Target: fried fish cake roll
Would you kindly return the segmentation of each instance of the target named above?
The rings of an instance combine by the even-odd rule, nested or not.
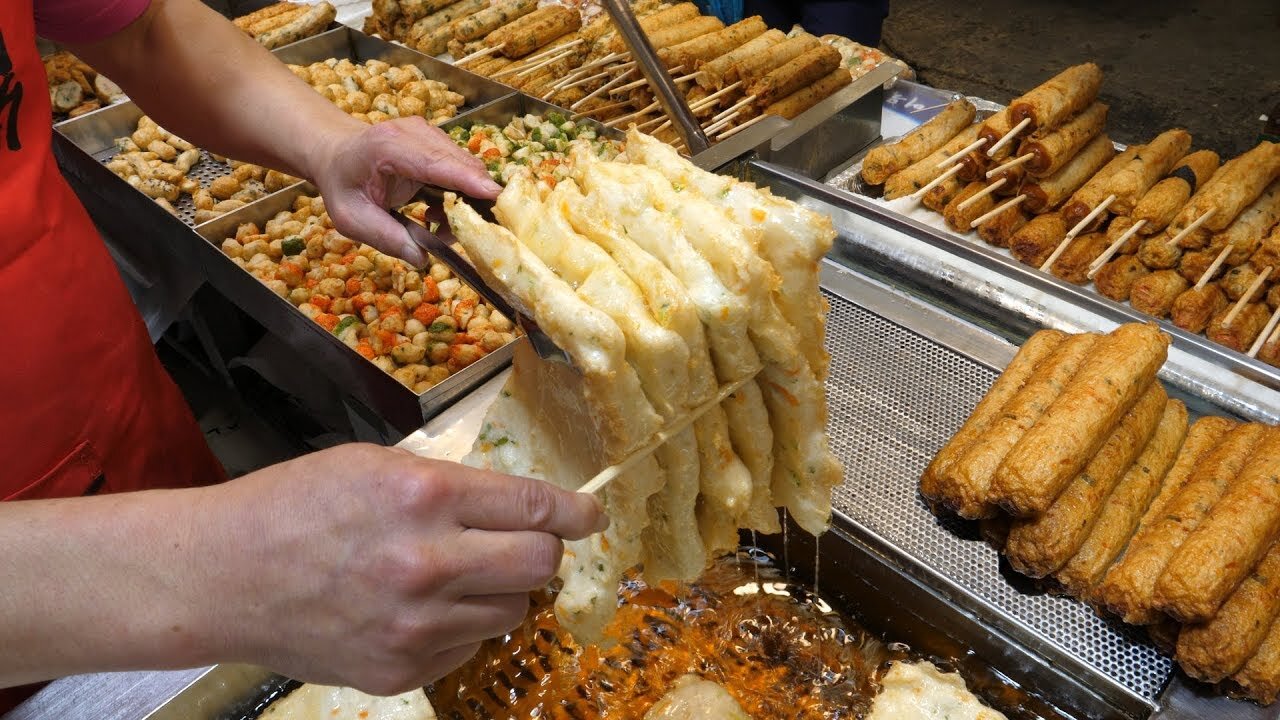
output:
[[[1177,268],[1183,256],[1183,248],[1172,242],[1173,238],[1167,231],[1159,235],[1149,237],[1141,243],[1138,253],[1139,259],[1148,267],[1154,270]]]
[[[1004,406],[1015,397],[1032,376],[1038,366],[1054,353],[1067,337],[1066,333],[1051,329],[1037,331],[1025,342],[977,405],[962,426],[938,452],[922,475],[920,483],[921,492],[928,501],[935,502],[942,498],[945,488],[942,479],[960,459],[971,445],[982,437],[996,420]]]
[[[690,72],[709,60],[719,57],[763,34],[768,29],[761,17],[757,15],[742,20],[720,30],[696,37],[660,51],[658,56],[670,67],[684,66],[686,72]]]
[[[1179,273],[1192,284],[1196,283],[1212,265],[1217,255],[1204,249],[1197,251],[1187,251],[1182,254],[1177,267]]]
[[[985,182],[975,181],[964,187],[946,206],[943,211],[943,217],[948,227],[959,233],[966,233],[970,231],[970,225],[972,221],[993,209],[996,202],[990,193],[971,203],[962,210],[960,206],[988,186]]]
[[[1039,516],[1013,520],[1004,553],[1014,568],[1025,575],[1036,578],[1046,577],[1060,569],[1077,553],[1096,523],[1103,505],[1133,462],[1154,434],[1169,399],[1160,382],[1151,382],[1138,401],[1123,418],[1080,474],[1076,476]]]
[[[1169,314],[1175,301],[1191,284],[1175,270],[1158,270],[1138,279],[1131,288],[1129,302],[1135,309],[1156,318],[1164,318]]]
[[[1166,359],[1170,338],[1153,324],[1125,324],[1098,340],[1092,352],[1037,423],[1021,438],[998,468],[992,480],[992,497],[1015,518],[1044,513],[1068,484],[1076,477],[1150,385]]]
[[[1105,190],[1108,195],[1113,194],[1117,197],[1111,206],[1113,212],[1124,215],[1131,213],[1137,204],[1153,186],[1175,167],[1190,149],[1191,135],[1184,129],[1176,128],[1165,131],[1156,137],[1107,181]]]
[[[526,16],[520,20],[534,19],[526,23],[518,21],[512,25],[521,26],[509,34],[503,41],[501,53],[506,57],[512,59],[522,58],[549,44],[563,36],[577,31],[581,25],[581,14],[575,9],[562,6],[546,6]],[[535,16],[545,10],[550,11],[539,17]]]
[[[1093,279],[1098,292],[1107,298],[1120,302],[1128,301],[1132,287],[1141,278],[1151,272],[1133,255],[1123,255],[1112,260],[1104,265],[1095,275]]]
[[[967,187],[968,183],[963,182],[956,176],[952,176],[927,192],[920,201],[926,208],[942,214],[948,205]]]
[[[986,140],[984,148],[994,147],[1013,127],[1008,108],[988,117],[981,125],[978,136]],[[1010,157],[1017,144],[1011,140],[1007,143],[991,158],[991,162],[999,163]]]
[[[992,474],[1005,454],[1038,418],[1047,404],[1059,393],[1062,385],[1076,370],[1097,337],[1090,334],[1070,336],[1054,329],[1037,332],[1028,340],[951,441],[939,452],[921,477],[921,491],[927,500],[969,518],[989,516],[994,512],[986,496]]]
[[[1055,173],[1047,177],[1036,179],[1029,178],[1023,183],[1021,191],[1029,197],[1025,203],[1028,210],[1035,213],[1040,213],[1057,208],[1064,202],[1115,155],[1115,150],[1109,138],[1104,133],[1096,136]]]
[[[1030,153],[1032,157],[1026,164],[1028,175],[1039,178],[1048,177],[1059,170],[1091,140],[1103,132],[1109,108],[1105,103],[1096,102],[1060,126],[1038,130],[1023,140],[1017,152],[1018,156]]]
[[[1241,670],[1231,678],[1244,691],[1248,698],[1264,705],[1269,705],[1275,701],[1280,691],[1280,622],[1273,622],[1269,628],[1263,642]]]
[[[891,175],[906,168],[936,151],[963,130],[972,124],[976,111],[974,105],[966,99],[959,99],[951,103],[935,116],[906,135],[896,142],[877,147],[868,152],[863,161],[862,177],[865,182],[874,185],[882,184]]]
[[[1102,72],[1096,64],[1089,62],[1067,68],[1054,77],[1009,104],[1010,122],[1015,125],[1025,119],[1031,119],[1029,129],[1034,130],[1046,127],[1056,127],[1092,104],[1098,95],[1102,80]]]
[[[1210,237],[1207,247],[1214,254],[1230,244],[1233,248],[1227,259],[1226,263],[1231,266],[1237,266],[1247,261],[1260,245],[1268,230],[1280,220],[1280,179],[1267,187],[1255,201],[1241,212],[1239,216],[1224,230]]]
[[[979,126],[975,123],[954,137],[939,149],[903,170],[891,175],[884,183],[884,199],[890,200],[912,194],[936,178],[944,171],[937,167],[938,163],[972,143],[977,136]]]
[[[295,17],[285,24],[263,33],[255,38],[259,44],[268,49],[275,49],[318,33],[336,19],[336,9],[331,3],[320,3],[311,6],[303,13]]]
[[[843,68],[838,67],[811,85],[802,88],[763,109],[762,114],[779,116],[788,119],[794,119],[815,105],[846,86],[852,83],[852,75]]]
[[[1074,597],[1087,598],[1132,537],[1143,515],[1160,490],[1166,476],[1177,457],[1187,432],[1187,411],[1184,403],[1171,398],[1166,404],[1154,434],[1106,499],[1091,530],[1078,551],[1056,574],[1056,579]]]
[[[1240,584],[1211,619],[1201,624],[1184,626],[1177,642],[1176,659],[1187,674],[1204,682],[1216,683],[1239,671],[1260,647],[1280,610],[1280,544],[1273,544],[1253,571]]]
[[[1116,216],[1107,224],[1105,232],[1108,247],[1131,229],[1135,222],[1132,218],[1125,216]],[[1126,241],[1117,251],[1120,254],[1132,254],[1137,252],[1142,241],[1135,232]]]
[[[1030,215],[1016,205],[1004,210],[988,221],[979,226],[978,233],[982,239],[993,246],[1005,248],[1009,246],[1012,236],[1020,229],[1030,221]]]
[[[1193,287],[1180,294],[1171,307],[1170,318],[1175,325],[1189,332],[1198,334],[1204,331],[1213,317],[1229,305],[1229,301],[1217,283],[1209,283],[1198,289]]]
[[[1007,181],[995,193],[1000,196],[1011,196],[1019,193],[1027,172],[1022,164],[1011,167],[998,169],[997,173],[986,179],[986,170],[979,174],[977,179],[995,183],[1002,179]],[[962,175],[963,171],[957,175]]]
[[[1277,225],[1267,236],[1263,238],[1257,250],[1250,256],[1249,264],[1259,270],[1269,267],[1280,267],[1280,225]]]
[[[656,33],[699,18],[701,14],[695,3],[685,2],[671,5],[639,20],[640,27],[652,40]],[[612,36],[607,36],[601,40],[607,40],[601,52],[605,54],[624,52],[628,50],[625,39],[615,32]],[[698,33],[711,32],[718,28]],[[697,35],[693,35],[683,39],[689,39]]]
[[[452,4],[455,0],[399,0],[399,6],[403,14],[411,22],[420,18],[437,12]]]
[[[537,7],[537,0],[501,0],[496,3],[464,18],[454,25],[454,39],[463,42],[468,42],[482,38],[501,27],[535,11]]]
[[[1223,164],[1211,180],[1203,186],[1177,214],[1169,227],[1176,232],[1185,228],[1210,211],[1214,214],[1203,223],[1202,231],[1206,234],[1223,230],[1280,175],[1280,144],[1263,141],[1258,146]]]
[[[1226,315],[1231,312],[1231,308],[1226,308],[1215,314],[1205,332],[1206,336],[1212,341],[1239,352],[1247,352],[1269,320],[1270,311],[1264,302],[1251,302],[1246,304],[1229,325],[1225,323]]]
[[[1073,284],[1082,285],[1088,282],[1088,272],[1094,262],[1109,245],[1103,233],[1088,233],[1077,237],[1072,241],[1050,268],[1051,274]]]
[[[1068,223],[1072,227],[1091,213],[1094,208],[1107,197],[1106,185],[1110,178],[1129,163],[1133,158],[1137,157],[1143,146],[1134,145],[1115,155],[1069,198],[1062,206],[1062,211]]]
[[[1156,584],[1154,596],[1156,607],[1181,622],[1203,622],[1212,617],[1226,599],[1253,569],[1280,533],[1280,428],[1267,427],[1240,472],[1195,530],[1177,550]]]
[[[296,7],[293,3],[287,2],[280,2],[275,4],[266,6],[257,10],[241,16],[234,19],[232,23],[242,30],[246,30],[256,23],[284,13],[288,13]]]
[[[1186,439],[1156,498],[1143,516],[1138,528],[1119,561],[1111,567],[1091,598],[1130,624],[1151,625],[1162,617],[1154,608],[1152,596],[1155,584],[1174,552],[1217,500],[1228,482],[1236,475],[1261,432],[1261,425],[1240,426],[1225,418],[1209,417],[1198,420],[1188,431]]]
[[[818,38],[808,33],[803,33],[773,46],[765,53],[745,58],[734,65],[730,71],[735,80],[748,83],[765,76],[774,70],[797,58],[822,44]]]
[[[696,81],[699,86],[713,90],[720,90],[738,80],[734,66],[743,61],[766,53],[772,48],[787,39],[785,33],[776,29],[770,29],[761,35],[725,54],[711,60],[701,66]]]
[[[1165,229],[1171,223],[1178,212],[1199,189],[1210,180],[1219,167],[1219,156],[1212,150],[1199,150],[1184,157],[1165,178],[1152,187],[1138,202],[1131,215],[1136,220],[1146,220],[1145,226],[1139,232],[1144,235],[1153,235]]]
[[[1010,238],[1009,247],[1011,254],[1022,263],[1036,267],[1042,265],[1065,236],[1069,228],[1060,213],[1052,212],[1035,216]]]
[[[748,84],[745,92],[750,96],[754,96],[756,105],[763,108],[817,81],[840,67],[841,59],[840,53],[829,45],[819,43],[820,45]]]
[[[1222,275],[1218,282],[1227,298],[1233,302],[1238,300],[1245,295],[1259,275],[1258,271],[1249,265],[1243,265],[1232,268]]]

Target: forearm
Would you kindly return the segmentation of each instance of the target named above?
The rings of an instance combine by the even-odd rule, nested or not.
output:
[[[315,177],[311,161],[323,154],[316,150],[364,127],[292,75],[284,64],[229,22],[197,0],[152,0],[152,7],[128,28],[101,42],[72,49],[120,84],[138,105],[164,127],[202,147],[232,157],[304,177]]]
[[[215,632],[211,599],[199,591],[203,532],[198,523],[208,496],[208,490],[157,491],[61,500],[0,503],[0,649],[0,687],[93,671],[200,666],[214,662],[226,651]]]

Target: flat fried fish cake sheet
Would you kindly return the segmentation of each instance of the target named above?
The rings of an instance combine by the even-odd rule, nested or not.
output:
[[[584,302],[608,315],[618,326],[626,341],[626,356],[637,374],[650,404],[666,421],[681,413],[689,388],[689,349],[680,336],[656,322],[640,289],[605,251],[575,231],[563,211],[564,199],[571,190],[572,181],[564,181],[542,201],[536,181],[529,174],[518,174],[511,179],[495,205],[495,216],[558,276],[574,289]]]
[[[819,286],[819,263],[831,249],[835,236],[835,230],[829,217],[772,195],[768,190],[726,176],[704,171],[683,159],[674,148],[656,139],[633,130],[628,133],[627,159],[633,163],[645,165],[661,173],[672,184],[697,193],[705,200],[720,208],[733,221],[747,228],[757,228],[762,232],[758,252],[771,265],[781,281],[775,299],[784,317],[797,331],[800,341],[799,349],[806,358],[819,380],[825,380],[829,364],[829,355],[824,348],[826,303]]]
[[[509,231],[484,221],[469,207],[448,196],[445,209],[456,236],[485,278],[510,289],[553,340],[573,358],[575,367],[544,361],[524,342],[516,347],[511,379],[489,411],[467,463],[550,481],[574,490],[600,470],[623,459],[626,454],[648,441],[661,427],[661,419],[644,396],[639,377],[627,362],[625,336],[607,315],[587,304]],[[616,611],[616,591],[623,572],[643,560],[642,534],[648,523],[648,499],[664,485],[665,475],[652,455],[607,486],[602,498],[613,523],[607,532],[568,544],[561,568],[562,591],[556,597],[556,611],[560,621],[585,643],[597,640]]]

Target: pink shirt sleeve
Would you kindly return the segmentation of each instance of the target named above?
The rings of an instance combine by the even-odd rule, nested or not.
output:
[[[88,43],[101,40],[121,30],[141,16],[149,7],[151,0],[33,0],[36,28],[39,35],[53,41],[65,43]]]

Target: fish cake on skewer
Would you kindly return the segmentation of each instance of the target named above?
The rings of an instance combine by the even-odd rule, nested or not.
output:
[[[1146,266],[1133,255],[1122,255],[1103,265],[1095,275],[1093,280],[1099,293],[1108,298],[1120,302],[1125,302],[1129,300],[1132,287],[1141,278],[1150,273]]]
[[[1191,145],[1191,135],[1183,129],[1171,129],[1162,133],[1155,138],[1108,180],[1104,192],[1117,196],[1111,207],[1112,212],[1123,215],[1132,213],[1136,205],[1159,180],[1165,177],[1186,154]]]
[[[1170,172],[1168,176],[1156,183],[1138,202],[1131,214],[1135,220],[1146,220],[1145,226],[1139,232],[1144,235],[1153,235],[1165,229],[1171,223],[1178,212],[1202,185],[1208,182],[1219,167],[1219,156],[1211,150],[1199,150],[1184,157]]]
[[[1015,125],[1025,119],[1031,119],[1029,130],[1034,131],[1040,128],[1058,126],[1093,103],[1101,87],[1102,72],[1096,64],[1089,62],[1067,68],[1049,80],[1010,103],[1009,110],[1011,124]]]
[[[963,130],[971,125],[976,112],[975,106],[965,98],[953,102],[928,121],[916,128],[896,142],[879,146],[869,151],[864,159],[861,172],[863,180],[872,185],[882,184],[888,177],[933,153]]]
[[[1158,270],[1140,278],[1131,286],[1129,302],[1136,310],[1157,318],[1164,318],[1168,315],[1177,299],[1191,284],[1175,270]]]

